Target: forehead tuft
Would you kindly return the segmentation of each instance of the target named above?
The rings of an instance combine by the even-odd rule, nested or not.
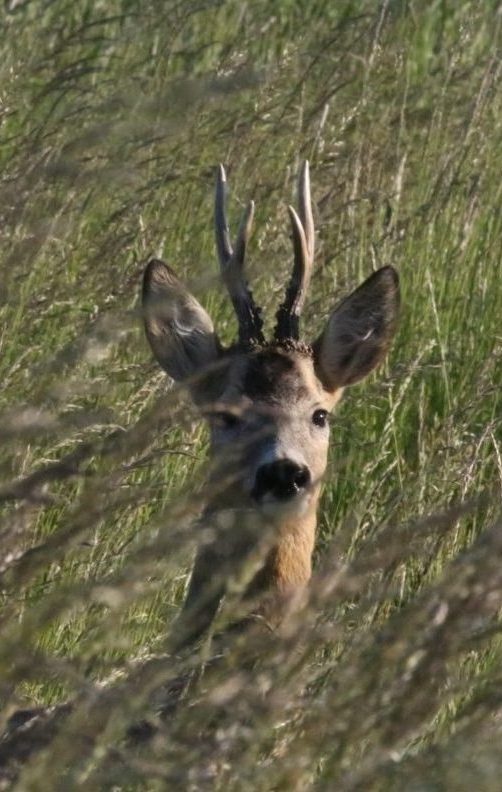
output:
[[[239,352],[247,354],[257,354],[263,352],[271,352],[269,351],[290,353],[299,355],[313,359],[314,355],[313,347],[309,344],[300,340],[288,338],[289,339],[275,340],[261,344],[254,342],[242,345],[239,343],[229,350],[231,352]]]
[[[314,383],[313,371],[310,355],[296,350],[287,350],[283,345],[265,347],[253,352],[247,357],[242,382],[242,388],[243,394],[253,400],[276,401],[287,399],[298,400],[313,395]]]

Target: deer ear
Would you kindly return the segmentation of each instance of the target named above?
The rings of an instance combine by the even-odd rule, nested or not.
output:
[[[333,312],[323,333],[314,344],[314,354],[316,373],[326,390],[332,392],[343,387],[357,382],[370,373],[384,358],[396,329],[399,307],[399,280],[396,271],[391,267],[384,267],[373,274],[355,291],[338,305]]]
[[[197,382],[202,374],[209,369],[220,358],[220,345],[209,315],[185,287],[170,267],[160,260],[150,260],[145,271],[143,281],[142,303],[146,335],[157,361],[173,379],[179,382],[192,379]]]

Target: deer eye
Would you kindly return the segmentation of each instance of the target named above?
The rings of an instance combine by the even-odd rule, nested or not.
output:
[[[317,427],[323,428],[327,426],[328,411],[323,409],[318,409],[314,411],[312,417],[312,421]]]
[[[212,417],[215,423],[218,428],[223,429],[229,430],[234,429],[240,424],[240,417],[234,413],[230,412],[220,411],[212,414]]]

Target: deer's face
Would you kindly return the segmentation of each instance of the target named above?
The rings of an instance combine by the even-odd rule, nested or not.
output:
[[[340,395],[327,392],[315,374],[313,353],[306,347],[270,345],[247,354],[236,355],[229,362],[222,392],[207,411],[211,432],[211,442],[216,479],[220,482],[229,481],[229,487],[224,489],[228,505],[259,508],[270,514],[282,511],[304,513],[317,499],[320,483],[326,467],[329,438],[329,413]]]
[[[165,263],[154,260],[146,268],[143,287],[143,300],[146,334],[158,361],[171,377],[187,386],[210,423],[215,475],[220,483],[221,506],[304,512],[317,500],[320,482],[326,467],[329,436],[328,415],[345,387],[362,379],[383,359],[395,330],[399,299],[398,276],[390,266],[378,270],[332,311],[325,328],[312,347],[299,342],[299,318],[311,272],[315,247],[307,162],[301,172],[299,215],[289,207],[295,254],[293,274],[283,303],[278,310],[274,342],[265,343],[260,315],[243,276],[244,259],[253,211],[253,203],[247,208],[233,252],[230,243],[224,208],[225,173],[220,167],[216,196],[216,236],[223,276],[239,319],[239,343],[231,350],[223,350],[208,314]]]

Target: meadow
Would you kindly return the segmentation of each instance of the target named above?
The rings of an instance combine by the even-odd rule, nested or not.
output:
[[[502,6],[494,0],[266,0],[6,0],[0,49],[0,735],[18,708],[77,702],[64,727],[42,751],[0,770],[0,789],[153,790],[170,789],[399,791],[500,790],[502,689],[500,621],[502,602],[502,274],[502,93]],[[383,368],[347,393],[332,420],[330,462],[323,492],[312,596],[293,632],[263,648],[261,662],[242,668],[236,648],[219,672],[203,674],[207,643],[188,657],[171,657],[166,642],[184,596],[196,537],[195,517],[204,499],[208,434],[186,396],[158,369],[145,340],[138,306],[142,272],[151,255],[166,259],[186,281],[212,315],[224,341],[234,338],[235,320],[218,278],[212,220],[215,167],[222,161],[230,172],[232,224],[251,197],[256,201],[255,226],[247,258],[254,292],[271,324],[292,262],[286,204],[293,201],[299,164],[310,160],[317,238],[316,264],[303,325],[314,339],[333,305],[375,269],[391,263],[400,274],[403,297],[398,335]],[[157,692],[189,668],[197,690],[148,743],[133,749],[123,737],[132,723],[154,718]]]

